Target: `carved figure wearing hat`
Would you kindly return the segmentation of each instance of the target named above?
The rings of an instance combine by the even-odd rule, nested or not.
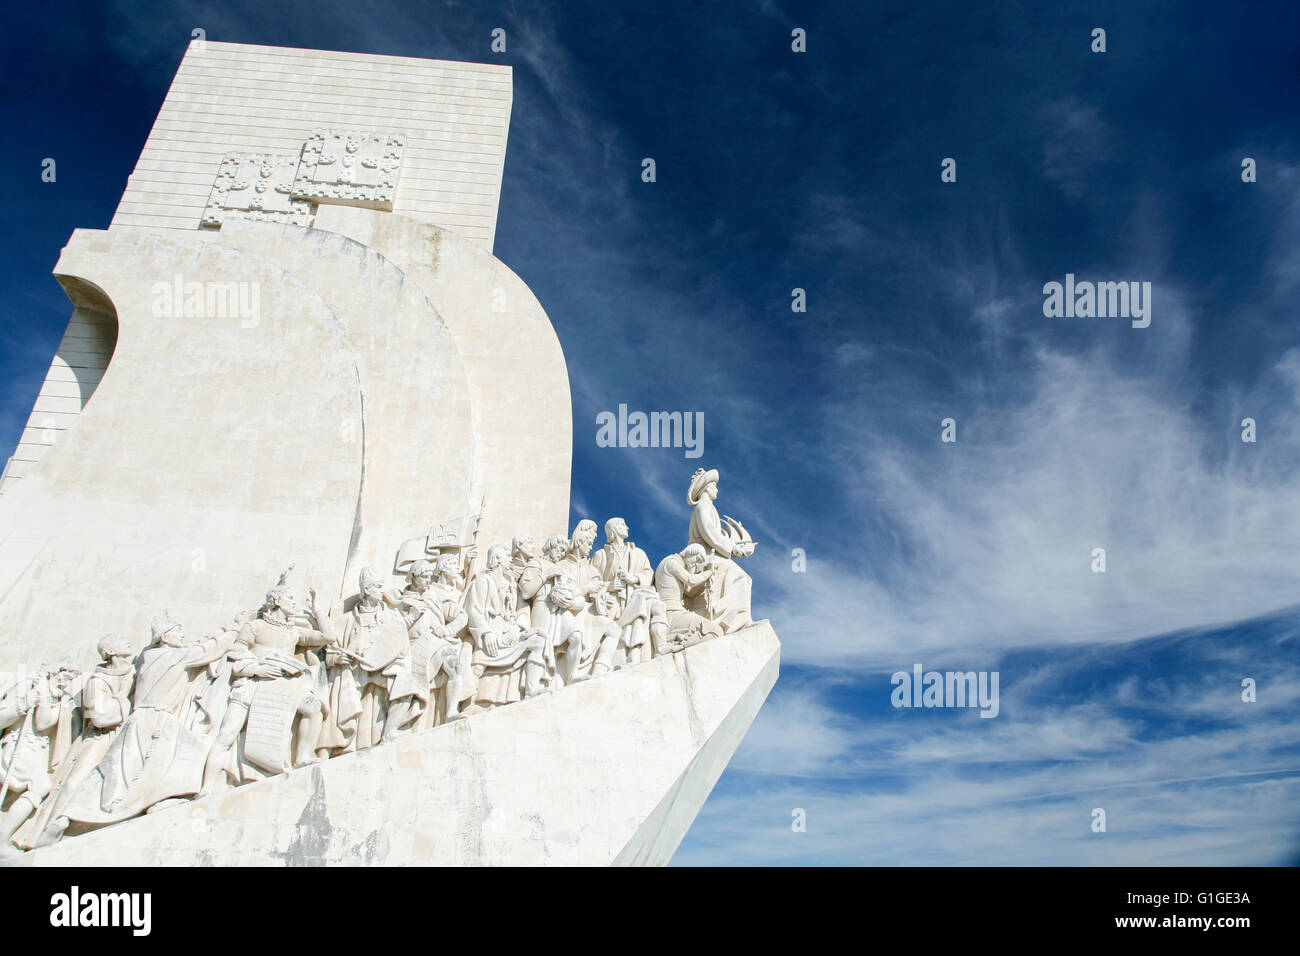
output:
[[[709,619],[718,622],[726,634],[752,624],[751,609],[752,581],[736,562],[753,554],[755,544],[740,522],[728,516],[720,516],[714,503],[718,495],[719,471],[700,468],[692,476],[687,497],[693,508],[689,529],[689,543],[699,544],[704,548],[715,572],[697,610]]]

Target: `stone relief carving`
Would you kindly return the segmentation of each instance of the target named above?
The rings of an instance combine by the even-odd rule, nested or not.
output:
[[[698,470],[686,495],[692,507],[688,546],[653,566],[619,516],[605,522],[605,544],[593,554],[596,523],[580,520],[570,536],[552,534],[541,546],[527,533],[488,548],[482,569],[465,580],[476,554],[478,515],[444,523],[398,548],[395,583],[370,566],[361,571],[356,592],[338,608],[328,607],[310,587],[307,608],[300,608],[286,569],[255,611],[245,611],[209,637],[191,637],[165,614],[153,625],[151,643],[132,660],[131,642],[110,634],[97,643],[102,663],[87,675],[60,664],[0,685],[0,807],[0,858],[234,785],[242,784],[564,688],[749,625],[751,578],[736,565],[756,547],[741,523],[716,512],[718,472]]]
[[[308,225],[318,203],[333,203],[391,211],[406,140],[405,134],[359,131],[313,130],[297,157],[259,153],[227,152],[222,159],[201,221],[202,225],[220,227],[227,218]]]
[[[293,197],[317,202],[360,206],[391,212],[406,138],[404,134],[315,129],[304,145],[293,183]]]
[[[667,606],[655,587],[654,571],[645,552],[628,540],[629,531],[626,521],[620,517],[613,517],[605,523],[606,544],[592,558],[592,564],[604,581],[617,606],[621,648],[626,663],[639,663],[652,657],[655,643],[664,644],[668,632]]]
[[[201,221],[203,225],[219,227],[227,218],[280,222],[307,225],[312,211],[311,202],[292,195],[298,164],[296,158],[272,154],[229,152],[223,157]]]
[[[426,690],[421,699],[423,710],[415,729],[422,729],[465,717],[464,709],[473,703],[476,688],[472,670],[472,647],[460,638],[468,625],[468,615],[463,605],[459,553],[449,552],[439,556],[434,562],[419,558],[410,568],[406,588],[395,598],[407,625],[410,651],[409,661],[418,686]]]
[[[53,668],[44,668],[31,678],[20,681],[0,694],[0,727],[8,731],[0,742],[0,771],[4,774],[0,787],[0,804],[8,794],[16,794],[0,821],[0,852],[6,852],[15,833],[37,811],[53,789],[55,777],[60,774],[72,743],[72,723],[75,700],[73,687],[79,676],[73,669],[62,665]]]

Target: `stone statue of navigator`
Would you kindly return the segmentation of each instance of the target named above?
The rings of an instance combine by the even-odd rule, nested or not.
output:
[[[752,579],[735,562],[754,553],[755,544],[740,522],[728,516],[720,516],[714,504],[718,494],[718,471],[700,469],[694,473],[688,490],[687,501],[694,506],[689,527],[689,543],[702,545],[715,571],[705,594],[704,616],[719,625],[724,633],[730,633],[751,624],[751,599]]]

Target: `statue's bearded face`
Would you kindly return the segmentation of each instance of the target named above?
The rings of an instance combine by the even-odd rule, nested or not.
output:
[[[705,493],[711,500],[715,500],[718,496],[718,487],[716,482],[710,482],[705,489]]]
[[[286,616],[291,617],[297,612],[297,601],[292,591],[286,588],[278,597],[276,605]]]
[[[527,559],[535,557],[537,553],[537,548],[535,540],[530,536],[524,536],[517,542],[516,547],[517,553]]]
[[[573,538],[573,549],[580,555],[585,557],[589,555],[594,544],[594,535],[585,530]]]
[[[612,529],[616,537],[622,539],[626,539],[629,535],[628,527],[625,520],[619,519],[613,523]]]
[[[171,628],[164,633],[161,638],[162,643],[173,647],[180,646],[185,642],[185,638],[183,630],[179,625]]]
[[[559,541],[546,550],[546,557],[553,562],[559,561],[567,551],[568,547],[567,542]]]
[[[417,574],[413,578],[413,583],[417,591],[422,593],[428,589],[433,583],[435,576],[435,571],[432,569],[428,569]]]

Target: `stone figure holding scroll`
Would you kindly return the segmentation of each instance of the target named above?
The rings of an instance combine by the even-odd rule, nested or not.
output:
[[[310,617],[300,615],[294,594],[287,584],[288,570],[268,593],[257,618],[244,623],[229,652],[234,685],[204,775],[203,792],[213,790],[225,778],[241,779],[279,773],[317,760],[316,747],[327,713],[328,686],[322,663],[309,649],[337,643],[327,611],[318,605],[315,590],[310,591]],[[244,732],[243,752],[246,763],[237,766],[232,759],[240,732]]]

